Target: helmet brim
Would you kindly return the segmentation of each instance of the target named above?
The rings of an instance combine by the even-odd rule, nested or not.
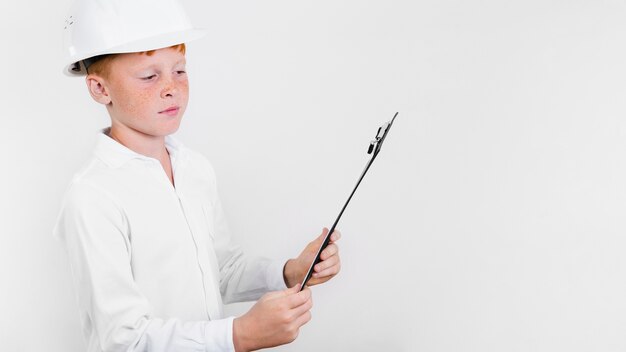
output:
[[[66,61],[72,62],[64,68],[64,74],[74,77],[79,76],[83,76],[87,74],[84,66],[82,60],[101,55],[129,53],[150,51],[190,42],[194,40],[202,38],[207,32],[203,29],[198,29],[194,28],[186,30],[160,34],[155,36],[125,43],[108,49],[104,51],[98,51],[70,58]]]

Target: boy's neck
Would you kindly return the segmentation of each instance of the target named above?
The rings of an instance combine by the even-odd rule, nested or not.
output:
[[[156,159],[162,162],[169,159],[169,155],[165,146],[165,136],[150,136],[128,128],[121,127],[121,128],[113,124],[108,133],[109,137],[133,151],[142,155]]]
[[[129,128],[123,125],[119,126],[113,123],[108,133],[109,137],[133,151],[142,155],[153,158],[159,161],[163,169],[171,184],[175,187],[174,176],[170,156],[165,146],[165,136],[151,136]]]

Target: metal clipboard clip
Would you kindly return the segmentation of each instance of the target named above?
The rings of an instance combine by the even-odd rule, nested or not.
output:
[[[325,238],[317,253],[315,258],[309,268],[301,284],[300,290],[304,289],[313,272],[313,269],[316,264],[320,262],[320,257],[321,253],[327,246],[329,244],[330,238],[346,208],[371,165],[381,150],[382,145],[398,114],[398,112],[396,112],[392,119],[381,126],[378,130],[374,139],[370,143],[368,147],[367,153],[373,155],[366,165],[355,186],[347,200]]]

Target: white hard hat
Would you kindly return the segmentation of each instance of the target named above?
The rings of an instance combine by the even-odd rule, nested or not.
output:
[[[119,53],[140,52],[159,49],[195,40],[203,36],[205,31],[193,27],[180,3],[176,0],[76,0],[65,22],[64,31],[64,45],[66,60],[65,73],[70,76],[86,75],[86,71],[83,60],[102,55]]]

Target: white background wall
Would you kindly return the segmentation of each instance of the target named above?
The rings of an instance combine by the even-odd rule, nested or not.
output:
[[[209,30],[209,37],[189,45],[188,56],[192,91],[190,105],[177,137],[207,155],[216,166],[222,194],[236,238],[247,250],[276,257],[294,255],[325,226],[329,226],[368,157],[364,151],[379,124],[401,112],[386,145],[341,222],[343,271],[332,283],[314,289],[314,317],[295,343],[277,351],[626,351],[626,123],[626,4],[617,0],[433,1],[281,0],[208,2],[185,0],[195,24]],[[84,349],[65,252],[50,234],[66,185],[92,148],[97,131],[108,124],[105,109],[90,101],[82,80],[61,76],[61,30],[69,1],[0,1],[1,128],[0,219],[0,349],[8,351],[80,351]],[[248,303],[227,307],[232,315],[246,311]]]

